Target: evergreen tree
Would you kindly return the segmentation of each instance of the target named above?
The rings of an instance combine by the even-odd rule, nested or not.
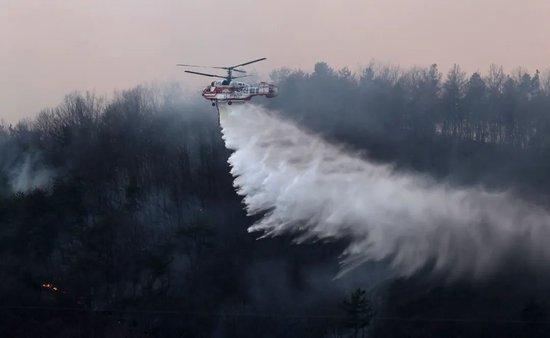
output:
[[[361,337],[365,337],[365,331],[370,324],[374,316],[374,309],[364,289],[355,289],[342,303],[342,308],[345,313],[345,326],[353,330],[353,337],[357,338],[360,331],[361,333]]]

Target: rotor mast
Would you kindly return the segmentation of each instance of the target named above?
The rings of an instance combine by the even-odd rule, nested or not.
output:
[[[227,78],[226,78],[229,83],[230,83],[233,78],[232,77],[232,70],[230,67],[227,71],[228,73]]]

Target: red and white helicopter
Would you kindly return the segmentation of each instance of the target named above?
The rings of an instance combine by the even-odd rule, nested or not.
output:
[[[264,96],[270,98],[277,96],[277,87],[273,84],[262,82],[255,85],[251,85],[233,80],[236,79],[246,77],[250,75],[233,76],[233,72],[242,73],[246,73],[246,71],[237,68],[257,62],[265,60],[267,58],[262,58],[232,66],[223,66],[213,67],[182,64],[177,64],[177,66],[207,68],[223,69],[227,71],[227,75],[223,76],[187,70],[184,72],[193,74],[224,79],[214,81],[202,91],[202,96],[206,99],[212,101],[212,106],[216,106],[220,102],[226,102],[230,105],[235,101],[248,101],[255,96]]]

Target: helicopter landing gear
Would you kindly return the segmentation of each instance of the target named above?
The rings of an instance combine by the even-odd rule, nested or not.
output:
[[[228,105],[232,105],[232,101],[228,101]]]
[[[216,106],[216,103],[214,102],[212,102],[212,106]]]

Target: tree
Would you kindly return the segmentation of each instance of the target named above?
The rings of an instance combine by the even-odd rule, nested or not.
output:
[[[345,312],[345,326],[352,329],[354,338],[358,336],[359,331],[361,331],[361,337],[365,337],[365,330],[369,325],[374,315],[374,310],[372,304],[368,298],[365,290],[358,288],[349,295],[342,303],[342,307]]]
[[[472,74],[466,86],[464,102],[466,118],[469,122],[471,130],[469,136],[474,140],[483,142],[487,140],[487,127],[489,119],[487,115],[487,86],[478,72]]]
[[[465,119],[463,106],[464,90],[466,82],[465,77],[465,73],[461,70],[459,66],[455,64],[448,73],[445,83],[443,85],[442,104],[444,113],[446,118],[444,120],[444,132],[454,136],[463,137]]]

